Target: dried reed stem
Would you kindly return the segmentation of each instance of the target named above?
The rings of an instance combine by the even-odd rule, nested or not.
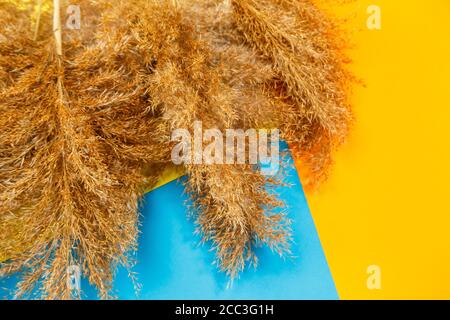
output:
[[[60,8],[60,0],[53,0],[53,29],[54,33],[55,41],[56,52],[58,56],[62,56],[62,29],[61,25]]]
[[[38,37],[40,24],[42,9],[42,0],[38,0],[37,3],[37,15],[35,25],[33,40],[35,40],[36,41]]]

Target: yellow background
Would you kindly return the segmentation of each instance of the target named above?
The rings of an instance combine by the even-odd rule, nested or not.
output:
[[[348,142],[338,152],[330,179],[316,191],[306,194],[339,295],[342,299],[450,298],[450,195],[449,191],[450,173],[450,0],[410,1],[388,0],[362,0],[334,9],[337,14],[350,19],[349,25],[355,45],[350,55],[354,61],[352,68],[358,77],[363,79],[367,87],[356,87],[353,96],[356,122]],[[367,7],[373,4],[381,7],[382,30],[367,30]],[[366,270],[369,265],[378,265],[381,269],[381,290],[368,290],[366,284],[367,275]]]

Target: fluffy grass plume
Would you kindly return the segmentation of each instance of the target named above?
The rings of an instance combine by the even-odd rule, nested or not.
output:
[[[280,125],[284,130],[284,137],[304,161],[305,165],[309,165],[315,183],[326,175],[335,147],[344,141],[348,131],[351,115],[348,103],[349,86],[354,79],[344,65],[349,62],[343,53],[346,44],[340,36],[338,27],[310,0],[231,0],[236,27],[242,34],[246,43],[254,48],[264,57],[270,60],[277,79],[272,87],[292,105],[291,109],[277,108],[285,117]]]
[[[294,147],[311,170],[314,183],[324,176],[334,148],[345,138],[351,116],[347,103],[348,85],[352,77],[345,71],[341,45],[335,25],[309,0],[176,0],[132,0],[126,1],[78,0],[82,13],[82,29],[54,32],[52,24],[54,8],[51,1],[43,0],[40,11],[29,1],[17,7],[12,0],[0,2],[0,216],[0,258],[8,259],[0,264],[0,276],[22,271],[24,276],[18,286],[17,297],[28,296],[37,288],[37,296],[53,299],[76,298],[67,281],[69,266],[78,265],[103,298],[109,298],[115,269],[119,264],[131,268],[136,247],[139,221],[138,202],[144,189],[154,184],[164,169],[171,165],[172,131],[181,128],[193,130],[194,121],[201,120],[204,129],[281,128],[283,137]],[[265,245],[282,255],[289,254],[290,222],[283,211],[283,204],[271,188],[281,183],[278,179],[265,177],[251,165],[187,164],[183,169],[187,173],[186,190],[191,197],[191,213],[204,242],[210,243],[215,251],[217,267],[233,280],[249,264],[256,263],[255,247]]]
[[[135,249],[138,230],[137,200],[143,185],[157,178],[158,170],[151,172],[155,176],[145,177],[140,173],[146,162],[157,167],[158,159],[164,154],[153,141],[154,122],[147,108],[147,99],[136,72],[130,71],[141,56],[131,51],[126,62],[122,57],[122,50],[132,45],[122,38],[98,38],[95,34],[64,37],[59,46],[57,37],[50,32],[52,16],[42,13],[41,23],[48,28],[42,28],[36,41],[32,40],[33,32],[22,19],[27,20],[26,14],[12,5],[3,4],[0,24],[4,25],[3,19],[15,18],[14,28],[2,29],[0,70],[8,75],[2,82],[3,87],[0,93],[0,222],[1,232],[0,251],[2,256],[9,259],[1,264],[0,273],[4,275],[23,270],[24,276],[18,286],[17,297],[31,294],[38,283],[37,295],[49,298],[72,298],[72,293],[67,280],[69,267],[73,265],[81,266],[83,273],[98,289],[102,297],[108,297],[115,268],[119,263],[130,267],[129,252]],[[86,2],[94,13],[95,3]],[[88,27],[84,32],[93,32]]]
[[[175,7],[168,2],[164,4],[148,2],[144,7],[138,6],[132,1],[123,6],[116,9],[125,15],[127,21],[135,21],[129,31],[129,35],[139,35],[139,47],[150,46],[147,51],[152,53],[152,58],[155,63],[150,74],[145,76],[154,112],[159,115],[160,127],[159,135],[166,146],[171,146],[170,137],[173,130],[179,128],[193,130],[194,121],[201,120],[204,129],[215,128],[222,130],[233,128],[241,128],[246,125],[240,116],[242,108],[239,98],[241,94],[228,83],[224,70],[228,68],[218,63],[212,50],[207,42],[199,39],[187,14],[179,5]],[[265,244],[281,254],[288,252],[289,222],[283,213],[271,211],[282,204],[266,187],[271,182],[249,164],[239,165],[203,165],[190,164],[185,167],[187,178],[186,187],[193,200],[192,213],[204,242],[211,242],[217,257],[217,265],[233,279],[243,269],[248,261],[255,262],[254,246]]]

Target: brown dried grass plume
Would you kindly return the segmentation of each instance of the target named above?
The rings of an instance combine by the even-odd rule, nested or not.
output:
[[[231,0],[236,26],[244,38],[246,43],[257,50],[264,58],[269,59],[276,74],[275,83],[270,87],[284,96],[290,107],[276,109],[285,114],[281,126],[284,130],[284,137],[309,167],[315,183],[326,175],[335,147],[345,140],[352,117],[348,102],[349,87],[355,78],[347,71],[346,64],[350,61],[344,54],[347,44],[341,36],[339,27],[320,10],[312,0]]]
[[[15,16],[20,23],[2,33],[5,40],[0,43],[1,61],[0,69],[9,75],[2,83],[4,88],[0,93],[0,217],[1,237],[0,254],[9,259],[0,266],[2,275],[23,270],[24,276],[18,287],[17,296],[31,293],[39,282],[39,295],[49,298],[71,298],[72,294],[67,281],[69,266],[80,265],[83,273],[98,289],[102,297],[108,297],[115,267],[120,264],[130,267],[129,252],[136,248],[138,221],[137,201],[145,183],[151,183],[159,173],[153,172],[154,176],[144,177],[141,172],[145,163],[155,164],[164,153],[153,140],[158,137],[154,135],[155,122],[146,106],[148,102],[134,68],[141,57],[135,52],[130,53],[125,61],[121,52],[134,44],[112,38],[99,38],[92,34],[88,38],[85,34],[64,37],[60,47],[50,28],[42,29],[37,40],[32,40],[29,27],[20,19],[28,19],[23,11],[7,4],[2,6],[4,14],[0,18]],[[43,13],[41,19],[43,25],[51,25],[51,16]],[[96,10],[97,3],[85,2]],[[84,32],[93,32],[88,27]]]
[[[48,298],[75,298],[67,282],[69,266],[77,264],[104,298],[109,297],[114,271],[118,264],[131,268],[137,241],[139,219],[138,202],[145,188],[155,183],[163,170],[171,165],[171,133],[180,127],[192,131],[195,120],[202,121],[203,129],[259,128],[280,127],[284,138],[298,150],[317,178],[324,174],[334,148],[345,138],[351,116],[347,102],[348,87],[351,77],[346,71],[335,27],[310,0],[176,0],[135,0],[110,2],[105,0],[79,0],[83,14],[83,27],[76,31],[63,30],[60,42],[52,27],[52,8],[50,1],[44,1],[50,10],[41,10],[38,29],[32,17],[32,4],[19,7],[3,0],[0,6],[0,64],[0,259],[8,259],[0,265],[0,276],[22,271],[24,275],[18,287],[17,296],[30,295],[37,286],[39,295]],[[283,205],[271,188],[281,183],[278,179],[265,177],[250,164],[232,165],[187,164],[183,167],[187,175],[186,188],[192,199],[192,213],[204,242],[210,242],[216,253],[218,267],[233,279],[250,263],[256,263],[255,247],[265,244],[280,254],[289,253],[290,221],[282,211]]]

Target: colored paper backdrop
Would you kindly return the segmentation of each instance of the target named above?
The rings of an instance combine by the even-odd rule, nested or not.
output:
[[[214,254],[207,245],[199,245],[200,238],[194,235],[194,225],[192,221],[188,221],[185,203],[189,198],[183,193],[182,178],[173,181],[145,195],[142,211],[142,224],[137,257],[138,263],[134,269],[142,286],[141,293],[138,297],[126,270],[120,269],[115,280],[114,291],[120,299],[307,299],[337,299],[338,295],[321,246],[292,158],[288,157],[287,182],[293,187],[280,187],[277,191],[286,203],[289,215],[292,220],[293,234],[292,257],[282,258],[266,248],[259,249],[260,267],[247,269],[231,286],[225,276],[217,271],[216,266],[212,265]],[[0,296],[5,296],[18,280],[14,277],[0,283],[0,287],[4,288]],[[80,286],[84,292],[84,298],[96,299],[96,292],[83,280]]]
[[[331,8],[333,13],[348,19],[345,29],[350,30],[354,46],[350,53],[353,60],[352,68],[357,76],[363,79],[365,86],[356,86],[353,97],[353,106],[355,110],[355,123],[348,142],[338,152],[335,165],[329,180],[316,191],[307,191],[306,195],[340,298],[345,299],[450,299],[450,208],[448,201],[450,174],[450,97],[449,93],[450,57],[450,0],[417,1],[357,0],[343,6],[335,5]],[[371,290],[367,286],[367,268],[372,265],[378,266],[381,273],[381,289]],[[368,8],[374,4],[381,10],[381,30],[367,29]]]

